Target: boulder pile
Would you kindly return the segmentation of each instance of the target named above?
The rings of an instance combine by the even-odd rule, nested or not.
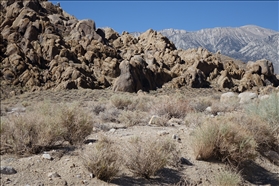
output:
[[[216,87],[222,89],[229,89],[236,92],[240,92],[268,85],[279,86],[279,77],[275,75],[272,63],[266,60],[261,60],[254,62],[249,62],[244,70],[240,68],[232,61],[226,62],[222,61],[218,54],[214,54],[202,48],[183,50],[177,50],[174,44],[161,34],[151,29],[143,33],[137,38],[126,32],[120,34],[109,28],[97,28],[94,20],[78,20],[64,11],[61,7],[45,0],[19,1],[13,0],[1,1],[0,8],[0,72],[1,86],[20,87],[25,91],[34,91],[50,89],[56,90],[84,88],[97,89],[111,87],[116,91],[138,92],[138,90],[149,91],[164,86],[175,88],[186,86],[197,88],[210,87]]]

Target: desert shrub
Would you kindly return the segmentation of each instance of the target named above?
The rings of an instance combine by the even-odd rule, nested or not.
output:
[[[151,108],[153,101],[153,99],[149,96],[144,95],[140,95],[135,97],[130,105],[128,105],[128,110],[135,111],[135,110],[137,111],[148,112]]]
[[[189,113],[185,116],[184,121],[185,125],[189,127],[194,127],[194,128],[198,126],[201,126],[204,122],[204,121],[208,120],[208,116],[202,113],[198,112],[191,112],[193,113]]]
[[[93,123],[92,120],[89,115],[76,106],[72,106],[74,107],[62,107],[58,112],[59,122],[58,124],[60,128],[61,126],[62,131],[61,135],[65,141],[67,141],[72,145],[77,145],[81,144],[84,140],[86,136],[87,136],[92,133],[91,132],[93,127]]]
[[[240,185],[242,179],[240,174],[232,170],[220,170],[222,171],[218,173],[212,182],[213,182],[213,185],[222,186],[236,186]]]
[[[189,103],[189,105],[193,110],[197,112],[201,112],[205,111],[206,108],[212,105],[212,102],[210,100],[203,98],[205,99],[194,100]]]
[[[256,153],[257,144],[252,135],[243,127],[235,123],[228,121],[219,121],[215,122],[206,123],[200,127],[196,129],[193,135],[193,148],[197,159],[203,160],[207,160],[211,158],[219,159],[219,160],[231,163],[232,165],[241,163],[246,160],[252,159],[255,157]]]
[[[211,108],[212,111],[211,112],[212,114],[217,115],[218,112],[231,112],[237,110],[239,106],[240,106],[238,102],[234,102],[226,103],[216,101],[212,103]]]
[[[122,160],[116,147],[112,140],[107,137],[103,136],[95,145],[94,143],[94,147],[87,150],[87,152],[82,155],[82,159],[84,160],[84,166],[95,176],[99,179],[102,180],[106,181],[110,181],[120,172],[120,168],[122,163]]]
[[[227,116],[227,119],[232,121],[233,122],[237,123],[243,127],[247,130],[248,130],[255,140],[257,144],[257,150],[261,152],[267,150],[267,148],[270,149],[276,150],[276,148],[278,148],[279,139],[276,139],[276,136],[273,130],[270,126],[266,124],[266,122],[262,120],[257,116],[253,115],[249,115],[245,113],[237,113],[237,115],[235,114],[231,114]]]
[[[131,111],[127,110],[129,111],[125,111],[121,112],[120,117],[119,115],[119,120],[120,122],[125,124],[127,126],[133,126],[142,124],[146,124],[148,122],[147,120],[146,113],[142,112],[134,111],[135,112]]]
[[[246,110],[248,114],[252,114],[252,115],[260,117],[262,120],[268,123],[272,130],[272,133],[274,133],[277,135],[279,135],[279,97],[276,93],[272,93],[269,98],[261,100],[257,103],[252,103],[246,107]]]
[[[171,118],[184,118],[187,114],[187,113],[192,111],[191,107],[189,106],[189,102],[187,99],[183,98],[173,98],[168,97],[164,98],[160,98],[158,102],[153,105],[153,108],[154,114],[161,116],[168,116],[169,120]]]
[[[130,105],[134,102],[133,101],[129,96],[130,95],[124,94],[122,95],[113,95],[110,99],[111,103],[117,108],[120,109],[127,109],[129,105]]]
[[[1,119],[1,153],[6,152],[18,154],[20,155],[38,153],[48,149],[50,149],[57,145],[61,145],[64,141],[68,141],[70,144],[77,145],[85,139],[85,137],[91,133],[93,125],[90,117],[79,108],[62,105],[46,103],[38,103],[33,109],[33,111],[29,111],[18,115],[8,115],[5,119]]]
[[[130,142],[127,152],[125,153],[127,157],[126,158],[126,162],[125,164],[129,171],[130,171],[136,176],[138,176],[149,179],[150,177],[155,175],[158,171],[166,166],[166,165],[171,164],[174,162],[174,155],[177,151],[175,145],[171,141],[165,140],[151,140],[145,141],[139,138],[137,138]]]
[[[106,105],[104,104],[98,103],[94,103],[96,104],[91,105],[91,108],[94,114],[99,115],[100,112],[104,112],[106,109]]]
[[[121,113],[121,110],[118,109],[114,107],[108,107],[108,108],[104,110],[105,111],[99,113],[99,118],[104,122],[117,122],[118,124],[119,120],[118,118]]]

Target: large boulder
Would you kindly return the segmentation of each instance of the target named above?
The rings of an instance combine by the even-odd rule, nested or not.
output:
[[[126,60],[122,61],[119,66],[121,73],[114,83],[113,88],[114,91],[136,92],[139,90],[148,91],[156,88],[156,83],[153,81],[155,76],[153,72],[149,69],[147,68],[147,64],[141,56],[134,56],[130,61]]]

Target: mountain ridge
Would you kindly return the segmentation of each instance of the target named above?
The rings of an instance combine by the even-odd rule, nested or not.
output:
[[[161,33],[173,42],[178,49],[185,49],[202,47],[207,49],[211,52],[217,52],[219,51],[223,54],[236,59],[241,60],[244,62],[260,60],[261,59],[266,59],[273,62],[275,71],[278,75],[279,71],[279,62],[278,58],[279,54],[278,44],[279,32],[269,29],[264,28],[256,25],[246,25],[239,27],[223,27],[209,28],[203,29],[196,31],[190,31],[175,29],[166,29],[159,31]]]

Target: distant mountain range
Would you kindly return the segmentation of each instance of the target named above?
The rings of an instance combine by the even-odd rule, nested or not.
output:
[[[203,29],[198,31],[188,32],[190,31],[171,29],[166,29],[159,31],[165,36],[169,38],[175,45],[179,49],[185,49],[203,47],[214,53],[219,51],[223,54],[236,59],[243,61],[243,62],[254,61],[262,59],[266,59],[273,62],[275,71],[279,75],[279,32],[272,30],[253,25],[248,25],[246,26],[238,27],[234,28],[230,27],[220,27],[209,29]],[[132,33],[136,36],[140,33]]]

